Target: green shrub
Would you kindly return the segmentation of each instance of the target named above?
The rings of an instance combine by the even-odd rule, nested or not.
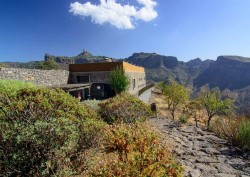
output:
[[[6,66],[5,64],[0,63],[0,69],[3,68],[7,67]]]
[[[179,117],[180,122],[185,124],[186,122],[187,124],[188,118],[186,117],[183,116]]]
[[[232,118],[218,118],[212,123],[211,130],[214,132],[220,137],[227,140],[230,144],[235,146],[239,145],[239,139],[238,141],[239,134],[238,136],[239,130],[238,131],[239,123],[239,119],[238,121]]]
[[[99,112],[100,108],[98,104],[101,102],[98,100],[94,100],[96,99],[92,100],[86,100],[83,102],[82,103],[86,105],[97,112]]]
[[[182,176],[183,169],[180,164],[173,160],[167,148],[167,146],[162,143],[159,138],[155,133],[150,130],[150,128],[139,123],[134,124],[118,124],[109,126],[105,129],[103,134],[104,138],[103,144],[106,154],[104,154],[102,159],[99,163],[95,164],[97,168],[93,167],[91,176],[98,176],[102,177],[111,176],[130,176],[143,177],[148,176],[152,177],[167,176]]]
[[[239,140],[242,148],[246,150],[250,150],[250,120],[247,120],[240,122],[239,127]]]
[[[117,67],[110,73],[110,77],[109,80],[112,88],[115,92],[117,94],[121,94],[119,93],[124,92],[128,89],[130,81],[128,77],[125,73],[124,69],[121,67]]]
[[[39,64],[38,67],[39,69],[46,70],[55,70],[59,69],[59,66],[57,62],[56,64],[56,62],[52,60],[47,60],[49,61],[44,61]]]
[[[219,118],[214,122],[213,123],[211,129],[214,132],[220,137],[225,139],[232,145],[241,147],[244,150],[250,150],[250,120],[247,119],[243,117],[237,117],[235,118]]]
[[[70,175],[75,172],[77,167],[74,164],[84,163],[84,158],[82,155],[85,149],[97,143],[97,136],[99,131],[104,124],[102,121],[98,120],[98,116],[96,112],[84,105],[79,104],[77,100],[61,90],[55,90],[37,87],[31,84],[12,81],[0,81],[0,128],[1,132],[0,137],[0,171],[3,176],[49,176],[53,175],[64,176]]]
[[[153,115],[148,105],[147,105],[134,96],[127,93],[123,93],[121,94],[102,102],[101,101],[99,105],[100,107],[100,114],[103,119],[110,124],[116,122],[133,123],[137,121],[143,121],[147,119],[151,116]]]

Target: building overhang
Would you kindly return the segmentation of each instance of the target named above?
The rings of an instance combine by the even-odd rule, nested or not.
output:
[[[73,91],[77,91],[82,90],[86,88],[90,88],[91,86],[91,84],[64,84],[62,85],[54,85],[50,87],[53,88],[58,88],[68,92]]]

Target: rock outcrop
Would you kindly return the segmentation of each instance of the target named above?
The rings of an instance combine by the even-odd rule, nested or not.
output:
[[[133,55],[126,59],[124,60],[127,62],[140,66],[144,67],[148,69],[163,68],[172,68],[176,67],[179,63],[179,62],[176,57],[171,56],[167,56],[159,55],[155,53],[134,53]]]

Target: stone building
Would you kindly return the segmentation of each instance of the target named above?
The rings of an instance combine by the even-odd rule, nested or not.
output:
[[[34,69],[12,68],[0,68],[0,79],[4,79],[17,80],[34,83],[34,84],[46,86],[54,88],[60,88],[68,92],[76,97],[81,96],[81,100],[89,99],[103,99],[111,97],[115,94],[111,87],[109,82],[110,72],[116,68],[116,67],[120,67],[124,69],[126,74],[130,80],[130,84],[128,92],[137,95],[138,91],[146,86],[145,73],[144,68],[140,67],[124,62],[112,62],[112,60],[107,59],[106,62],[98,63],[74,64],[69,64],[69,71],[63,70],[44,70]]]
[[[70,84],[84,84],[87,86],[77,93],[71,93],[74,94],[81,94],[82,99],[92,98],[99,99],[103,99],[111,97],[115,95],[115,92],[113,91],[109,82],[110,72],[117,67],[123,68],[127,76],[129,77],[130,81],[128,92],[132,94],[137,94],[139,90],[145,87],[146,85],[145,71],[143,67],[139,67],[125,62],[106,62],[102,63],[97,63],[75,64],[70,64],[69,67],[70,76],[69,77]]]

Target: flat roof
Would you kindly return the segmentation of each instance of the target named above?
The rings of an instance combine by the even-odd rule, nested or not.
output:
[[[91,84],[64,84],[62,85],[54,85],[50,87],[53,88],[58,88],[62,89],[66,91],[71,91],[84,90],[82,89],[91,87]]]
[[[111,71],[115,69],[117,67],[122,67],[125,71],[126,72],[145,72],[144,68],[142,67],[136,66],[123,61],[119,61],[121,62],[110,62],[94,63],[76,64],[70,64],[69,67],[69,71],[72,72],[90,72],[107,71]]]

